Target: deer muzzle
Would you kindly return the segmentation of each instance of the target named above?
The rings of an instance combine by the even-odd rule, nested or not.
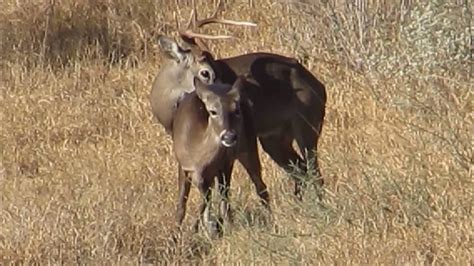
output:
[[[237,133],[233,130],[225,130],[221,132],[220,136],[221,144],[224,146],[229,148],[235,146],[235,145],[237,142]]]

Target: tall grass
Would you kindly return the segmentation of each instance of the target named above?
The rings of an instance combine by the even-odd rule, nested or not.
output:
[[[124,1],[120,0],[80,1],[7,1],[0,2],[0,200],[0,260],[2,264],[125,264],[174,262],[266,264],[423,264],[472,265],[473,246],[472,125],[472,4],[467,1],[428,0],[420,1],[227,1],[224,17],[258,22],[258,29],[209,26],[204,32],[233,34],[240,39],[210,43],[211,48],[218,58],[254,51],[269,51],[299,58],[328,88],[327,114],[319,147],[322,172],[326,181],[324,201],[319,202],[311,186],[302,203],[295,201],[291,195],[290,179],[262,152],[263,174],[272,196],[273,218],[271,222],[262,213],[252,186],[239,164],[234,171],[231,202],[236,214],[233,225],[220,240],[208,240],[205,235],[186,232],[179,245],[170,243],[177,192],[176,163],[172,154],[171,140],[152,118],[148,101],[152,80],[162,60],[154,44],[159,34],[176,36],[177,23],[185,25],[192,1]],[[212,13],[209,1],[197,1],[200,17]],[[192,193],[186,225],[196,213],[197,193]]]

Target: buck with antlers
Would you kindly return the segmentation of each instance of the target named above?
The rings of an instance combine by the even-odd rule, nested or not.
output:
[[[233,84],[240,75],[248,75],[243,82],[242,91],[246,94],[252,106],[250,111],[255,130],[263,149],[278,165],[291,174],[293,170],[290,165],[295,164],[306,173],[312,173],[308,166],[313,163],[315,174],[315,183],[322,186],[323,180],[320,173],[316,151],[323,124],[325,113],[326,95],[325,86],[318,80],[302,65],[295,59],[271,53],[253,53],[215,60],[207,50],[201,39],[219,39],[232,38],[228,36],[213,36],[195,33],[190,29],[180,32],[180,36],[185,44],[181,46],[176,42],[164,36],[159,37],[159,45],[167,59],[154,81],[150,97],[150,101],[153,114],[168,133],[175,131],[173,121],[178,104],[185,93],[195,91],[193,81],[195,77],[205,84],[221,83]],[[196,9],[193,10],[194,28],[198,28],[211,23],[251,26],[256,24],[218,19],[217,14],[222,8],[221,2],[211,18],[197,21],[196,14]],[[303,180],[295,177],[295,188],[294,192],[301,200]],[[292,145],[295,140],[302,155],[300,157]]]

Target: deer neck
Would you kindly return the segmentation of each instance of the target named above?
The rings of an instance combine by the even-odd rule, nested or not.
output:
[[[184,170],[191,171],[208,171],[209,169],[213,169],[212,165],[216,164],[216,159],[219,158],[222,151],[219,136],[216,136],[215,132],[212,129],[210,121],[206,120],[199,120],[194,121],[200,123],[205,123],[206,125],[202,127],[198,127],[194,128],[195,132],[189,132],[190,136],[192,140],[188,144],[184,146],[184,150],[188,156],[182,156],[182,166]]]
[[[193,75],[189,69],[183,67],[173,62],[172,67],[166,68],[164,71],[163,75],[167,80],[166,84],[170,84],[164,89],[163,93],[177,93],[190,92],[194,91],[193,79]]]
[[[210,121],[210,118],[207,118],[206,125],[203,133],[201,136],[201,141],[203,149],[210,149],[215,150],[219,149],[220,145],[220,138],[218,134],[213,130],[212,125],[212,121]]]
[[[151,95],[151,105],[153,114],[164,127],[168,131],[170,131],[175,111],[180,101],[186,93],[194,91],[194,86],[192,82],[193,78],[192,74],[175,63],[173,63],[168,67],[164,67],[155,80]]]

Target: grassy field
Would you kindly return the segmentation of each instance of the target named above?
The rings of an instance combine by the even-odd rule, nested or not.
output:
[[[319,148],[322,173],[326,181],[324,202],[319,203],[310,189],[301,203],[293,199],[290,179],[261,151],[264,179],[269,186],[274,215],[273,223],[266,224],[251,183],[239,164],[234,171],[231,202],[236,214],[234,224],[220,240],[210,240],[203,234],[192,234],[189,229],[178,246],[171,245],[169,239],[173,225],[177,188],[176,163],[173,156],[170,138],[152,117],[148,99],[152,81],[160,66],[161,56],[155,45],[157,34],[176,36],[176,20],[184,26],[190,11],[190,1],[115,0],[83,1],[49,1],[3,0],[0,7],[0,264],[110,264],[187,263],[220,264],[240,261],[244,264],[413,264],[472,265],[474,250],[472,162],[472,77],[473,71],[472,2],[426,0],[406,6],[394,1],[384,5],[370,0],[365,8],[352,6],[352,1],[268,1],[227,1],[225,18],[249,20],[259,23],[256,29],[209,26],[203,32],[235,34],[239,39],[209,43],[216,58],[256,51],[268,51],[296,57],[326,85],[328,94],[327,113]],[[197,211],[198,193],[193,189],[185,224],[189,225]],[[212,8],[211,1],[197,1],[200,16],[210,15]]]

